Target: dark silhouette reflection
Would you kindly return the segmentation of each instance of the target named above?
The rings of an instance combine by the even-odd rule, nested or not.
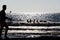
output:
[[[8,19],[8,17],[6,17],[6,15],[5,11],[7,7],[8,6],[4,5],[3,4],[2,9],[0,12],[0,38],[1,38],[3,27],[5,27],[6,28],[5,33],[5,37],[7,38],[8,26],[6,22],[5,23],[5,19]]]

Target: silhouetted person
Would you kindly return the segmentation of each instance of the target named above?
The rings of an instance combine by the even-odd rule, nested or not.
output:
[[[32,22],[31,18],[30,20],[30,24]]]
[[[6,22],[5,23],[5,19],[7,19],[5,11],[6,9],[6,5],[4,5],[3,4],[2,9],[0,12],[0,25],[1,27],[0,32],[0,36],[1,38],[3,27],[5,27],[6,28],[5,33],[5,38],[7,38],[8,26]]]
[[[30,19],[28,20],[27,18],[27,22],[30,23],[33,21]]]
[[[38,19],[36,22],[39,23]]]
[[[33,23],[35,23],[35,19],[34,18]]]

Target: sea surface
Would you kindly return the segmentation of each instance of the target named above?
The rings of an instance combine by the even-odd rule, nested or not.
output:
[[[7,15],[6,16],[13,19],[11,20],[14,21],[19,21],[23,20],[26,21],[28,19],[34,20],[34,19],[39,21],[42,20],[53,22],[60,22],[60,13],[46,13],[34,12],[23,12],[25,13],[22,12],[20,13],[7,13]]]

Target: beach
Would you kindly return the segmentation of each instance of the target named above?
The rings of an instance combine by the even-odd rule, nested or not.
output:
[[[49,26],[51,27],[45,26],[9,26],[8,35],[7,33],[8,38],[36,38],[44,36],[51,36],[56,37],[54,36],[59,37],[60,37],[60,26]],[[4,38],[4,29],[3,31],[2,38]]]

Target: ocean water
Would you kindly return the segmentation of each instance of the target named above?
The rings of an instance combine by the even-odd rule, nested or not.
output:
[[[25,20],[24,21],[28,19],[35,20],[33,19],[38,20],[40,20],[38,21],[43,20],[53,22],[60,22],[60,13],[42,13],[38,12],[40,13],[32,12],[33,13],[28,12],[26,13],[10,13],[12,14],[7,13],[7,17],[13,18],[11,19],[15,21],[21,20]]]

